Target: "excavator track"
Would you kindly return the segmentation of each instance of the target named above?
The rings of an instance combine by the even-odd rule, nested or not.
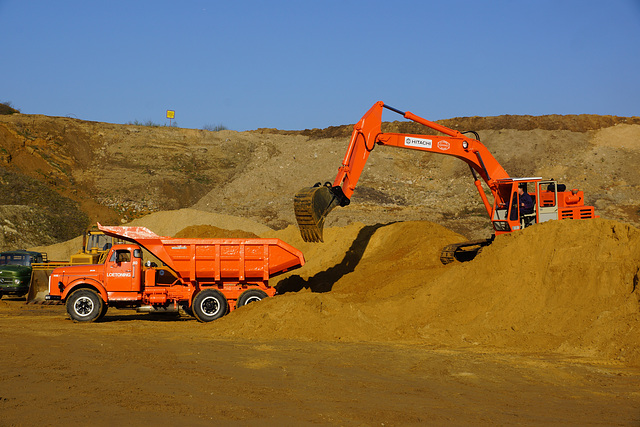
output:
[[[482,239],[447,245],[442,249],[440,257],[442,264],[448,264],[456,261],[461,262],[471,261],[473,259],[480,253],[482,249],[493,242],[494,236],[488,239]]]

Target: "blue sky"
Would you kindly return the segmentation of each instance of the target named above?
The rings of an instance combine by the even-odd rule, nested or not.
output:
[[[9,101],[24,113],[74,117],[117,124],[139,120],[166,124],[166,109],[175,110],[177,125],[187,128],[221,125],[239,131],[260,128],[307,129],[354,123],[378,100],[432,120],[463,116],[489,116],[505,114],[596,114],[626,116],[640,116],[640,0],[557,0],[339,1],[241,1],[85,1],[52,1],[0,0],[0,27],[4,36],[0,57],[0,101]],[[384,120],[398,120],[400,116],[385,112]]]

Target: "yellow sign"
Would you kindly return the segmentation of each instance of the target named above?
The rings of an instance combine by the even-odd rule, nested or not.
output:
[[[167,110],[166,115],[167,118],[170,119],[174,119],[175,117],[175,111],[173,110]]]

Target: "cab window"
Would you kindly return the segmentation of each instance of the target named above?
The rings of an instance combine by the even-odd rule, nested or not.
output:
[[[126,262],[130,262],[131,260],[131,255],[129,251],[130,250],[117,250],[112,253],[111,259],[110,257],[110,262],[115,262],[119,263]]]

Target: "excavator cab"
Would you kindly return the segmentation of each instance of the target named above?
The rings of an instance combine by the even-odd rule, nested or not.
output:
[[[596,217],[593,206],[584,206],[583,192],[576,189],[567,190],[565,185],[553,180],[542,180],[542,178],[510,178],[497,181],[497,188],[492,215],[492,222],[496,235],[503,234],[522,229],[534,224],[552,220],[571,219],[587,219]],[[519,186],[525,187],[533,202],[533,212],[521,213],[519,208],[520,198],[518,191]]]
[[[494,230],[496,235],[504,234],[530,226],[538,221],[538,214],[539,210],[537,202],[539,198],[537,197],[540,178],[526,178],[512,179],[506,179],[498,180],[492,215],[492,221]],[[523,211],[521,204],[521,197],[519,189],[524,193],[528,194],[533,202],[533,206],[527,211]],[[530,188],[535,188],[534,192],[530,192]]]

